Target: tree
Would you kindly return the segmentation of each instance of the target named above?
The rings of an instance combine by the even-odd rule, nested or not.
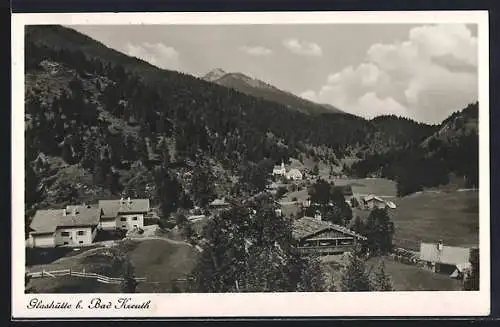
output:
[[[477,250],[473,250],[470,257],[470,262],[471,266],[470,271],[465,275],[464,284],[464,290],[469,291],[475,291],[479,290],[479,251]]]
[[[344,292],[352,292],[371,291],[371,287],[369,277],[366,272],[365,264],[363,260],[354,254],[348,254],[348,261],[345,268],[343,269],[340,282],[340,290]]]
[[[194,202],[197,206],[204,207],[208,205],[215,195],[215,191],[214,184],[215,179],[211,171],[210,166],[204,164],[200,164],[193,173],[192,180],[191,191],[193,198]]]
[[[182,192],[182,187],[175,177],[170,174],[166,169],[161,168],[155,175],[155,182],[156,186],[157,196],[159,200],[162,213],[164,217],[167,217],[179,207],[179,203]]]
[[[362,235],[365,233],[365,227],[363,221],[359,216],[355,216],[351,224],[350,229],[355,232]]]
[[[374,253],[386,253],[392,250],[392,241],[394,233],[394,225],[390,218],[386,209],[375,208],[370,214],[366,221],[365,228],[365,235],[367,238],[367,246],[370,251]]]
[[[134,274],[134,270],[132,264],[127,260],[125,261],[124,270],[122,276],[123,280],[120,287],[122,293],[135,293],[138,283],[135,278]]]
[[[320,204],[321,205],[326,205],[330,202],[331,196],[331,185],[326,181],[322,179],[319,179],[309,190],[309,194],[311,202]]]
[[[317,176],[319,175],[319,167],[317,163],[313,166],[313,168],[311,172],[312,175]]]
[[[390,277],[386,272],[385,269],[385,264],[383,260],[380,260],[375,269],[372,276],[371,281],[371,287],[373,291],[392,291],[394,290],[391,278]]]
[[[40,181],[38,177],[29,163],[25,162],[25,204],[26,208],[30,208],[34,204],[39,201],[41,194],[39,187],[39,183]]]
[[[327,289],[326,277],[320,262],[319,258],[313,257],[305,259],[303,263],[304,267],[301,272],[301,277],[298,286],[298,291],[311,292],[321,292]],[[332,283],[328,286],[332,287]]]

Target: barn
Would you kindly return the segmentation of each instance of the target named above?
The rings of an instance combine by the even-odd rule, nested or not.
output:
[[[301,254],[317,254],[321,255],[336,254],[355,251],[362,242],[366,241],[366,237],[358,234],[342,226],[331,223],[326,221],[322,221],[320,216],[316,217],[304,217],[293,222],[293,231],[292,235],[294,240],[296,250]]]

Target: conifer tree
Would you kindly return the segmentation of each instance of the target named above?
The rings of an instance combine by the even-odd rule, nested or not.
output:
[[[138,283],[135,278],[134,274],[134,270],[132,265],[128,259],[126,259],[123,263],[122,279],[123,279],[120,286],[122,293],[135,293]]]
[[[357,256],[353,254],[348,254],[348,261],[345,268],[343,269],[340,282],[340,290],[344,292],[352,292],[371,291],[371,287],[369,277],[366,272],[365,264],[363,260]]]
[[[385,268],[385,264],[383,260],[381,260],[377,265],[371,277],[371,285],[373,291],[392,291],[394,290],[391,277],[386,273]]]

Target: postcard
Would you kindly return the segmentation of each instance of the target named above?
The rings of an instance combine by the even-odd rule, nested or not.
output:
[[[164,318],[239,317],[484,316],[490,313],[489,72],[488,12],[484,11],[376,12],[146,13],[12,14],[12,252],[12,314],[14,318]]]

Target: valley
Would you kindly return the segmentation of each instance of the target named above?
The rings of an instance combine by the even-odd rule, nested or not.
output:
[[[101,235],[105,223],[126,234],[109,241],[91,241],[58,259],[42,264],[26,264],[29,272],[66,270],[85,271],[123,280],[116,284],[101,283],[91,278],[68,276],[53,278],[31,278],[29,287],[39,293],[84,292],[121,292],[128,287],[143,293],[194,292],[241,292],[332,291],[322,277],[326,268],[340,291],[356,291],[341,283],[350,276],[345,271],[361,260],[371,280],[373,271],[383,270],[377,277],[393,278],[393,290],[459,290],[464,282],[432,270],[423,258],[411,264],[390,259],[398,247],[417,254],[422,243],[442,242],[447,247],[477,248],[479,241],[478,102],[459,109],[444,121],[431,125],[396,116],[381,116],[371,119],[359,117],[332,106],[315,103],[243,74],[215,69],[201,78],[156,67],[144,61],[121,53],[67,27],[45,25],[26,28],[25,121],[25,243],[47,233],[36,229],[44,224],[33,223],[37,214],[64,210],[61,220],[66,220],[74,206],[95,211],[95,221],[88,227],[94,237]],[[334,252],[345,248],[354,255],[339,267],[337,257],[333,269],[314,256],[302,257],[297,249],[316,248]],[[104,200],[117,202],[117,209],[106,216],[100,203]],[[148,207],[137,212],[127,207],[146,202]],[[370,286],[370,291],[384,291],[387,286]],[[123,227],[130,217],[137,228]],[[146,237],[148,226],[154,226],[156,232]],[[36,255],[42,257],[54,250],[49,248]],[[70,243],[65,241],[53,248],[63,248]],[[146,279],[134,285],[135,277]],[[56,223],[53,233],[61,228]]]

